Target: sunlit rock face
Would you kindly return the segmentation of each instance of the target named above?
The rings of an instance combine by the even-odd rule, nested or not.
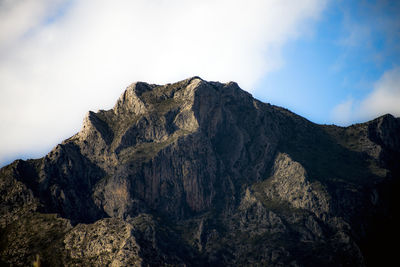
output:
[[[331,125],[317,125],[285,109],[258,101],[232,81],[226,84],[204,81],[198,76],[172,84],[157,85],[138,82],[129,86],[111,110],[87,113],[80,132],[55,147],[45,158],[25,161],[18,160],[0,170],[0,264],[24,266],[37,262],[53,266],[145,266],[180,265],[220,266],[228,265],[309,266],[358,266],[382,264],[396,254],[388,242],[399,234],[395,222],[395,192],[400,176],[400,119],[387,115],[369,122],[344,128]]]

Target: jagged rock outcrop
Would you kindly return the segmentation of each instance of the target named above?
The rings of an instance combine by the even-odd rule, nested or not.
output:
[[[142,260],[139,255],[139,248],[134,237],[132,225],[116,218],[101,219],[93,224],[86,225],[84,224],[79,224],[66,234],[64,238],[65,254],[70,258],[72,263],[77,266],[87,265],[92,266],[141,266]]]
[[[43,265],[88,266],[185,266],[255,265],[290,266],[356,266],[373,265],[388,258],[388,240],[398,236],[395,220],[395,192],[400,176],[400,119],[387,115],[366,123],[343,127],[314,124],[288,110],[258,101],[234,83],[207,82],[197,76],[174,84],[158,85],[137,82],[128,87],[111,110],[87,113],[81,131],[57,146],[44,158],[26,161],[18,160],[0,170],[0,264],[21,266],[40,261]]]

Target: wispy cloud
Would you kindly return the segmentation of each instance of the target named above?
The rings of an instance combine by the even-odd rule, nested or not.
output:
[[[284,1],[247,0],[193,1],[176,0],[96,1],[72,1],[63,15],[54,20],[54,15],[66,1],[34,0],[7,0],[0,3],[0,89],[0,118],[2,125],[0,140],[0,165],[5,158],[26,152],[45,151],[62,139],[79,130],[83,115],[89,109],[110,108],[124,87],[133,81],[140,80],[162,83],[174,81],[194,75],[200,75],[206,79],[223,81],[236,80],[246,89],[250,90],[264,74],[282,64],[280,50],[283,44],[303,34],[306,24],[318,17],[325,5],[325,1],[316,0]]]
[[[332,119],[340,125],[348,125],[353,122],[369,120],[382,115],[389,113],[397,117],[400,117],[400,67],[394,67],[384,73],[380,79],[374,84],[372,92],[362,99],[356,101],[351,97],[336,106],[332,112]]]
[[[361,60],[364,62],[371,61],[378,65],[383,64],[385,60],[395,57],[398,59],[400,55],[400,20],[397,18],[400,11],[400,1],[371,0],[354,2],[342,1],[343,22],[342,20],[343,30],[341,37],[337,42],[343,49],[343,54],[336,65],[344,64],[343,60]],[[356,59],[353,55],[360,56]]]
[[[381,78],[376,82],[374,86],[374,90],[362,101],[360,105],[359,110],[360,117],[371,118],[389,113],[395,116],[400,116],[400,67],[396,67],[385,72]]]
[[[56,13],[58,8],[67,2],[67,0],[4,0],[0,2],[0,16],[1,20],[0,25],[0,50],[4,51],[6,49],[10,49],[7,46],[15,45],[15,42],[18,41],[31,31],[33,31],[43,23],[50,17]]]
[[[346,98],[332,110],[332,120],[341,125],[346,125],[363,120],[368,120],[387,113],[399,116],[399,87],[396,83],[399,76],[398,65],[400,61],[400,21],[398,17],[400,10],[400,1],[368,0],[355,2],[343,1],[338,5],[342,8],[343,21],[341,22],[342,28],[340,37],[336,44],[342,49],[331,69],[340,74],[347,83],[344,87],[350,96]]]
[[[332,112],[332,117],[335,122],[340,125],[348,125],[354,120],[353,115],[354,103],[354,99],[350,96],[348,99],[341,103],[336,106],[335,107]]]

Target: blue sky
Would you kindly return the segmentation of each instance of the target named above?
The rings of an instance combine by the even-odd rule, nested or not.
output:
[[[316,123],[346,125],[371,119],[386,113],[391,113],[400,116],[400,101],[398,107],[392,106],[382,110],[372,107],[373,112],[362,112],[360,106],[376,88],[376,84],[386,72],[392,71],[399,67],[400,59],[400,21],[398,17],[400,13],[400,1],[331,1],[322,13],[320,19],[313,26],[311,33],[285,45],[283,49],[284,65],[279,69],[266,75],[257,86],[254,94],[256,98],[286,107]],[[342,112],[337,112],[338,106],[352,102],[351,108]],[[392,95],[399,101],[398,95],[400,90],[399,85],[392,89],[398,92]]]
[[[234,81],[262,101],[285,107],[316,123],[346,125],[366,121],[386,113],[400,116],[400,21],[397,17],[400,12],[400,1],[288,0],[133,0],[99,1],[83,0],[2,0],[0,4],[0,120],[2,127],[0,135],[0,167],[17,158],[33,158],[43,156],[58,143],[79,131],[86,111],[111,108],[118,97],[129,84],[138,80],[162,84],[198,75],[207,80]]]

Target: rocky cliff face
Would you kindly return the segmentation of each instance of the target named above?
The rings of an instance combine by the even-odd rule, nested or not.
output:
[[[0,264],[21,266],[39,262],[43,265],[93,266],[226,265],[317,266],[361,266],[382,263],[394,256],[387,240],[397,238],[395,220],[395,192],[400,176],[400,119],[387,115],[366,123],[354,125],[347,128],[314,124],[285,109],[260,102],[232,82],[225,84],[210,82],[194,77],[177,83],[160,86],[139,82],[128,87],[111,110],[88,113],[81,131],[57,146],[44,158],[26,161],[18,160],[0,170]]]

